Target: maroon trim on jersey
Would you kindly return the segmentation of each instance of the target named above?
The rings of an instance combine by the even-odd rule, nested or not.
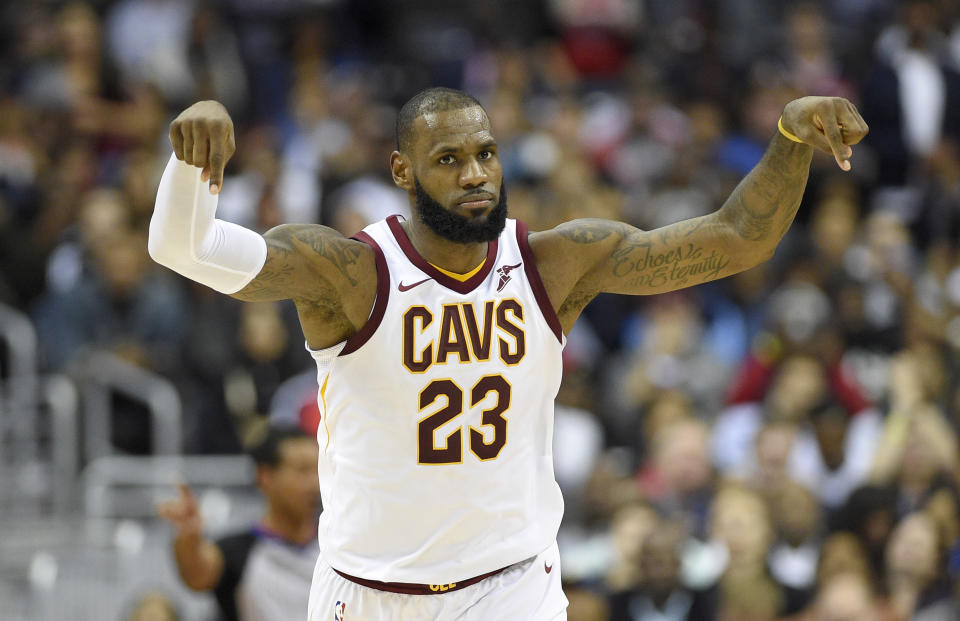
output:
[[[445,274],[433,266],[417,252],[400,224],[398,216],[392,215],[386,219],[390,229],[405,255],[414,265],[441,285],[462,294],[470,293],[485,280],[494,266],[498,250],[498,240],[494,240],[488,243],[487,255],[481,268],[478,272],[465,281],[460,281]]]
[[[524,269],[543,316],[559,342],[563,343],[562,328],[559,319],[551,303],[538,271],[533,253],[528,241],[528,229],[526,224],[517,219],[516,224],[517,241],[524,264]]]
[[[334,568],[332,569],[340,576],[359,585],[382,591],[411,595],[430,595],[446,593],[463,589],[473,585],[485,579],[504,571],[505,567],[472,578],[454,583],[440,585],[436,584],[431,585],[425,584],[389,582],[384,582],[359,578],[342,572]]]
[[[383,318],[389,297],[390,283],[389,270],[383,252],[375,240],[370,235],[361,231],[351,238],[368,244],[374,250],[377,275],[377,292],[373,309],[367,321],[358,332],[349,338],[339,355],[343,356],[354,352],[367,342],[379,326]]]

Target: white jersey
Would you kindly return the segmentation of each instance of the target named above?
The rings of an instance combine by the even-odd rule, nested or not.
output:
[[[482,268],[464,282],[454,279],[429,264],[412,246],[395,215],[367,227],[357,237],[375,250],[378,281],[376,302],[366,325],[345,343],[311,353],[317,363],[320,389],[319,476],[324,509],[319,524],[320,546],[326,561],[335,569],[362,578],[390,582],[445,584],[484,574],[538,554],[555,542],[564,504],[553,474],[552,453],[553,408],[561,377],[561,352],[565,339],[537,271],[524,224],[510,219],[497,241],[491,242]]]

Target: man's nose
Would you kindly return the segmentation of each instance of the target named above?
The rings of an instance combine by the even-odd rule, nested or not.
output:
[[[467,188],[471,188],[479,186],[488,181],[489,176],[486,170],[477,159],[471,157],[461,170],[460,181],[462,187]]]

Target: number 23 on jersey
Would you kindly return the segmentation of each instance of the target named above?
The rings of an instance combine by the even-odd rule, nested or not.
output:
[[[468,396],[452,379],[438,379],[431,382],[419,394],[419,407],[421,412],[445,398],[445,406],[421,419],[418,424],[418,463],[424,465],[442,465],[463,463],[463,426],[457,428],[438,443],[436,429],[463,414],[469,397],[469,409],[478,406],[491,394],[495,395],[492,406],[481,412],[481,427],[492,428],[492,439],[488,442],[482,432],[470,425],[469,429],[469,449],[480,461],[494,460],[504,447],[507,437],[508,420],[503,416],[510,406],[512,387],[501,374],[482,376],[470,390]]]

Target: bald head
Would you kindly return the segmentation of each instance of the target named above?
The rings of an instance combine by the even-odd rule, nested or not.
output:
[[[398,115],[396,125],[396,132],[397,150],[403,153],[408,152],[412,144],[414,128],[416,119],[427,114],[442,112],[476,106],[482,108],[481,104],[472,96],[459,90],[441,87],[435,87],[420,91],[404,104]]]

